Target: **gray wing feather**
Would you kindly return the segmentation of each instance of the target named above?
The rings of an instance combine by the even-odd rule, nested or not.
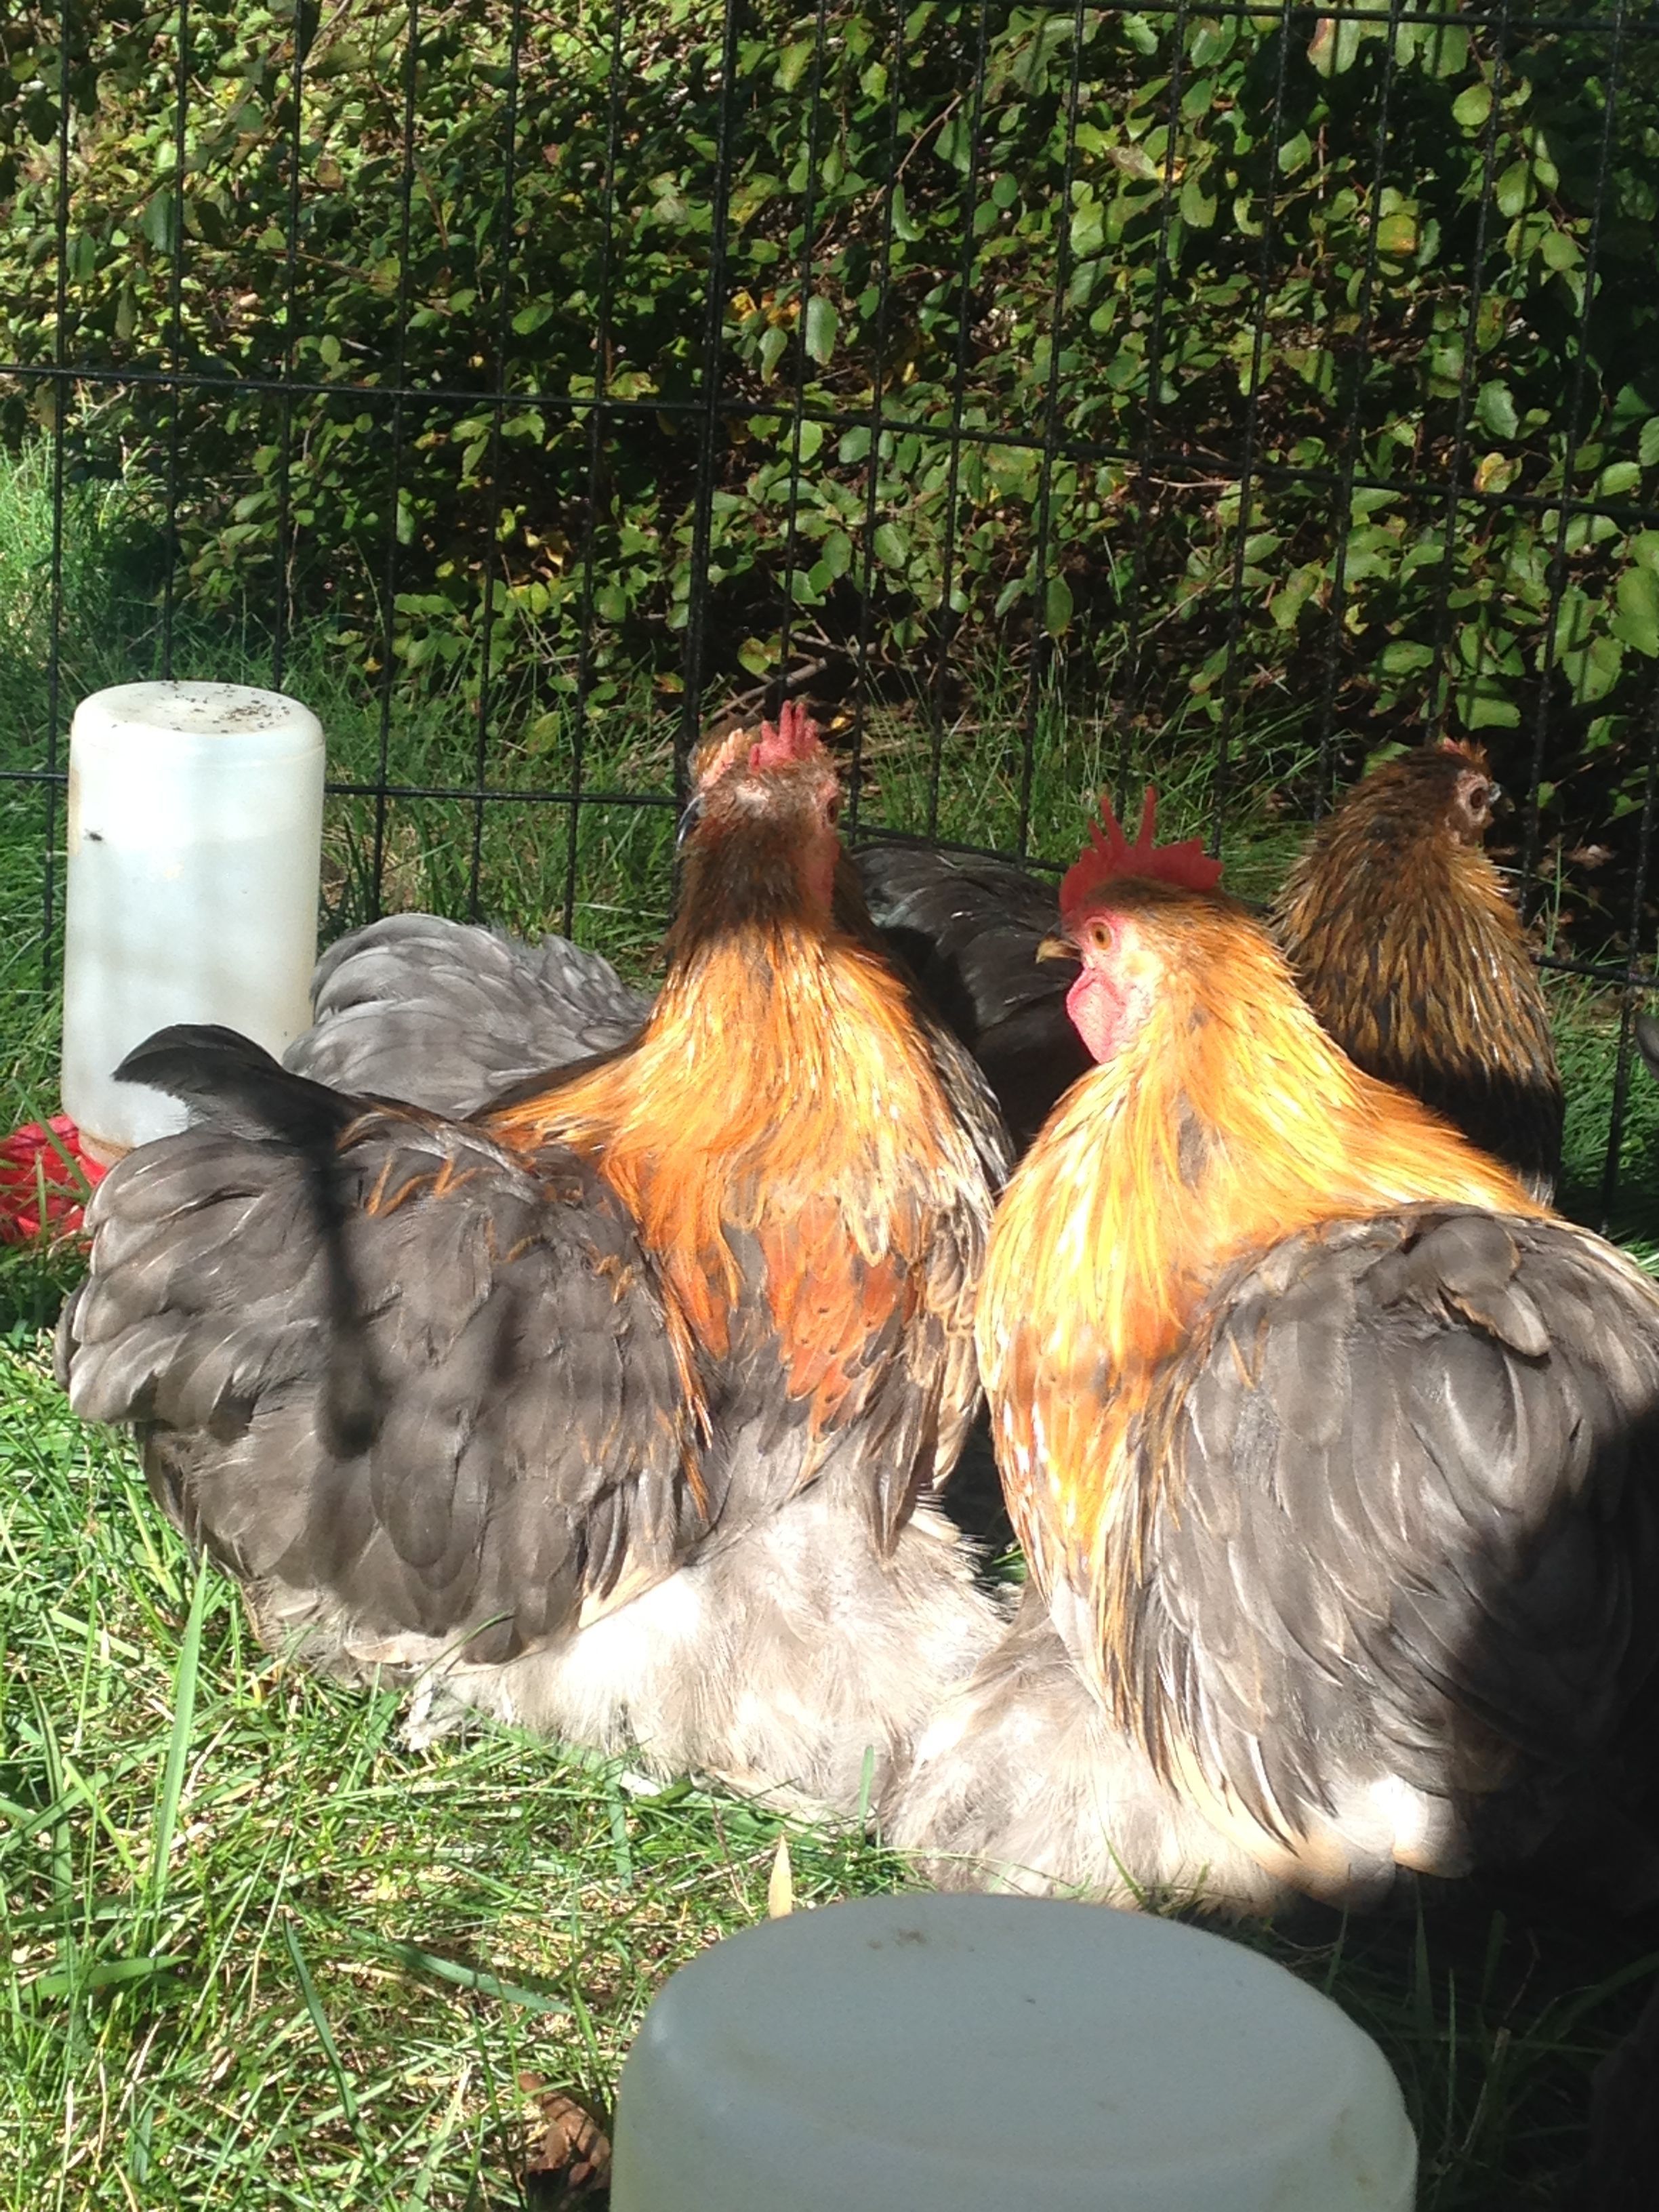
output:
[[[290,1069],[339,1089],[404,1100],[447,1115],[463,1117],[495,1096],[544,1072],[617,1048],[638,1032],[651,1000],[625,985],[608,961],[554,935],[532,945],[489,930],[419,914],[386,917],[342,939],[320,959],[313,979],[313,1026],[284,1056]]]
[[[653,1273],[620,1205],[585,1164],[556,1152],[530,1167],[473,1130],[321,1092],[227,1032],[186,1032],[207,1071],[194,1094],[201,1125],[135,1152],[108,1175],[88,1209],[92,1270],[60,1322],[60,1365],[77,1413],[137,1426],[152,1490],[174,1520],[241,1578],[317,1594],[368,1636],[470,1636],[469,1657],[501,1662],[568,1631],[583,1606],[669,1573],[705,1531],[693,1474],[696,1431]],[[214,1067],[235,1048],[244,1091],[214,1121]]]
[[[1149,1534],[1148,1563],[1121,1692],[1166,1764],[1176,1737],[1271,1831],[1304,1833],[1355,1778],[1397,1777],[1437,1799],[1474,1798],[1516,1777],[1559,1777],[1604,1754],[1653,1675],[1659,1649],[1659,1293],[1633,1267],[1589,1234],[1553,1221],[1438,1211],[1298,1235],[1220,1285],[1195,1336],[1167,1370],[1139,1435],[1145,1480],[1160,1462],[1166,1479]]]

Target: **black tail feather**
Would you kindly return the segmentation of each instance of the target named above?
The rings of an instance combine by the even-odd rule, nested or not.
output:
[[[128,1054],[115,1071],[117,1080],[149,1085],[179,1100],[191,1109],[192,1118],[249,1138],[280,1138],[303,1148],[330,1144],[360,1109],[359,1103],[288,1070],[260,1046],[235,1030],[217,1024],[176,1024],[155,1032]]]

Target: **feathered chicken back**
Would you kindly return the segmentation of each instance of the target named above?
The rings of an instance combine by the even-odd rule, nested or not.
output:
[[[548,1147],[531,1164],[468,1127],[336,1093],[285,1071],[253,1043],[226,1030],[181,1028],[160,1033],[125,1062],[123,1073],[198,1104],[207,1125],[137,1151],[112,1170],[90,1207],[91,1274],[69,1301],[59,1333],[65,1383],[82,1419],[136,1422],[151,1489],[173,1519],[252,1588],[256,1614],[313,1631],[312,1657],[342,1671],[453,1644],[473,1663],[502,1662],[559,1638],[666,1577],[708,1527],[697,1463],[702,1405],[690,1351],[623,1207],[587,1163]]]
[[[975,1058],[995,1095],[1018,1151],[1027,1147],[1060,1096],[1089,1066],[1088,1055],[1065,1012],[1065,994],[1074,969],[1064,963],[1038,963],[1039,947],[1054,931],[1058,912],[1054,886],[1003,862],[882,843],[859,851],[854,861],[874,921],[887,945],[914,974],[927,1001]]]
[[[1483,843],[1498,793],[1480,748],[1448,743],[1425,747],[1381,765],[1327,818],[1291,872],[1274,908],[1274,927],[1301,989],[1328,1031],[1361,1068],[1406,1089],[1455,1122],[1473,1142],[1516,1169],[1534,1196],[1550,1200],[1559,1167],[1565,1103],[1541,981],[1516,908]]]
[[[1299,1885],[1346,1898],[1386,1888],[1396,1863],[1445,1875],[1523,1853],[1547,1836],[1597,1755],[1613,1746],[1659,1656],[1659,1294],[1642,1273],[1595,1237],[1558,1222],[1426,1207],[1368,1223],[1334,1223],[1288,1239],[1216,1285],[1182,1349],[1159,1373],[1122,1473],[1133,1495],[1140,1568],[1119,1583],[1121,1633],[1097,1645],[1109,1705],[1168,1781],[1200,1777],[1261,1860],[1279,1860]]]
[[[500,1093],[550,1071],[619,1048],[638,1033],[650,1009],[651,999],[625,985],[607,959],[554,935],[532,945],[485,929],[424,914],[388,915],[341,939],[321,957],[312,981],[313,1025],[284,1055],[290,1069],[338,1088],[399,1099],[449,1116],[465,1116]]]

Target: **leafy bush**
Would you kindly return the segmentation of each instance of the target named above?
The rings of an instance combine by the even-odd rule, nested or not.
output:
[[[1405,3],[1366,20],[1022,8],[926,0],[902,14],[833,0],[820,16],[756,0],[729,24],[717,0],[681,0],[627,17],[543,1],[442,0],[411,21],[403,0],[321,10],[198,0],[182,54],[175,12],[118,0],[76,15],[66,72],[53,9],[0,30],[16,99],[0,125],[0,355],[98,372],[71,387],[65,425],[80,469],[137,465],[171,507],[181,584],[199,605],[325,614],[371,671],[389,648],[408,680],[524,677],[520,735],[558,765],[568,743],[556,696],[649,665],[669,692],[686,672],[723,688],[830,647],[919,667],[923,691],[976,634],[1031,651],[1034,678],[1109,690],[1148,727],[1195,707],[1233,743],[1290,702],[1312,733],[1364,720],[1370,744],[1431,721],[1510,742],[1524,783],[1535,745],[1567,827],[1634,807],[1659,644],[1659,374],[1653,368],[1659,55],[1652,40],[1529,21],[1522,33]],[[70,205],[58,321],[58,91],[68,76]],[[9,379],[5,431],[53,418],[55,385]],[[708,620],[684,652],[702,585]]]

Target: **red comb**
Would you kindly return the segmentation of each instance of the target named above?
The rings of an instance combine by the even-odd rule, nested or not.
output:
[[[1101,821],[1090,826],[1090,844],[1060,883],[1060,903],[1062,915],[1075,912],[1112,880],[1128,878],[1158,880],[1201,892],[1213,889],[1222,875],[1222,863],[1205,853],[1201,841],[1195,838],[1161,847],[1153,842],[1157,795],[1150,784],[1146,789],[1140,829],[1134,844],[1129,843],[1105,793],[1101,796]]]
[[[818,729],[804,705],[789,699],[781,705],[775,725],[763,720],[757,741],[750,748],[749,764],[751,770],[760,770],[815,757],[823,751]]]

